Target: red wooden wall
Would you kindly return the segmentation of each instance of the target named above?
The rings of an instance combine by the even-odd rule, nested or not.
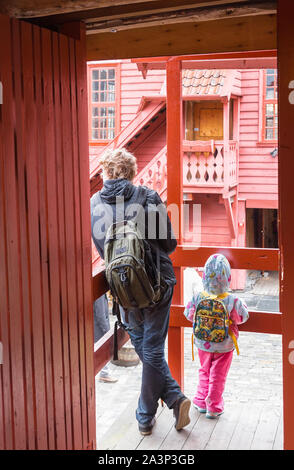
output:
[[[242,95],[240,105],[240,125],[239,148],[239,198],[249,200],[252,207],[265,207],[278,208],[278,158],[273,158],[269,153],[279,144],[260,141],[259,128],[261,126],[262,114],[262,82],[263,70],[241,70]]]
[[[122,60],[120,63],[120,104],[119,102],[121,130],[136,116],[141,99],[142,96],[153,96],[159,94],[165,79],[165,70],[149,70],[146,79],[142,78],[142,73],[138,70],[137,65],[129,60]],[[90,157],[99,155],[105,147],[104,146],[90,145]]]
[[[94,387],[91,252],[89,199],[89,166],[88,153],[86,68],[83,30],[80,41],[0,15],[0,77],[3,87],[3,103],[0,107],[0,255],[1,262],[0,279],[0,339],[3,344],[3,363],[0,367],[0,449],[84,449],[95,440],[95,392]]]

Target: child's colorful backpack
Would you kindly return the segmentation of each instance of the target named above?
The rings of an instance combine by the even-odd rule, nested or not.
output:
[[[230,320],[228,311],[222,299],[228,296],[228,292],[217,296],[202,292],[203,297],[197,304],[194,316],[193,329],[193,333],[195,337],[201,340],[217,343],[224,341],[229,336],[229,330]]]

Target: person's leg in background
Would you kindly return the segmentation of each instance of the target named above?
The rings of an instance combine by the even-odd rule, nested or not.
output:
[[[94,341],[95,343],[100,339],[108,332],[110,328],[109,315],[109,311],[108,300],[106,294],[105,294],[99,298],[95,301],[93,306],[94,320]],[[110,375],[108,365],[107,363],[100,372],[99,375],[99,381],[108,383],[112,383],[117,382],[118,379]]]

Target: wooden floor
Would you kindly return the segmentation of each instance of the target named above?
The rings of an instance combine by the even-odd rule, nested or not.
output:
[[[229,409],[220,417],[214,420],[208,419],[191,406],[190,413],[191,423],[180,431],[175,431],[173,413],[165,406],[159,405],[155,424],[152,435],[144,437],[140,435],[135,417],[135,410],[136,402],[132,401],[99,441],[99,449],[108,450],[202,450],[206,449],[215,450],[219,449],[244,450],[279,450],[283,448],[282,435],[282,418],[280,408],[265,404],[248,406],[248,403],[240,404]]]
[[[187,449],[191,450],[212,449],[263,449],[283,449],[283,429],[282,410],[283,404],[282,357],[282,343],[280,335],[275,335],[241,332],[239,339],[240,356],[234,355],[224,391],[225,413],[216,420],[209,420],[192,406],[190,412],[191,423],[178,433],[175,429],[172,410],[159,404],[156,423],[151,436],[144,437],[139,434],[135,413],[141,386],[142,363],[134,367],[118,367],[109,363],[110,373],[119,380],[115,383],[101,383],[96,377],[96,407],[97,449],[133,450],[137,449],[148,450],[176,450]],[[196,353],[194,362],[191,357],[191,328],[185,328],[184,373],[184,394],[192,400],[195,393],[198,381],[199,358]]]

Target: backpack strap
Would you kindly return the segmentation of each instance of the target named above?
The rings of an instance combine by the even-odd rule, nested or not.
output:
[[[205,297],[207,297],[214,300],[215,299],[219,299],[221,300],[227,297],[228,295],[229,297],[229,293],[227,292],[220,294],[216,295],[214,294],[210,294],[205,291],[202,291],[201,294]]]

